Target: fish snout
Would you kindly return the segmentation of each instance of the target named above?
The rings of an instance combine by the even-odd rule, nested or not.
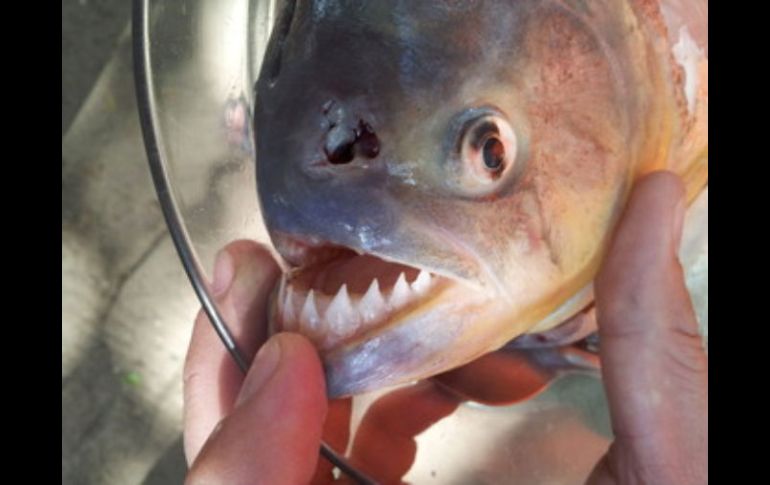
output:
[[[353,113],[339,102],[331,101],[324,104],[323,112],[327,122],[327,129],[323,141],[323,148],[327,162],[334,165],[345,164],[352,162],[357,158],[362,159],[373,159],[380,153],[380,144],[377,135],[369,122]]]

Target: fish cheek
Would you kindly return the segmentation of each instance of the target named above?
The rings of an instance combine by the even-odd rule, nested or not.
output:
[[[526,42],[529,60],[525,76],[530,82],[525,93],[528,117],[532,127],[532,156],[530,173],[532,188],[548,231],[553,253],[566,273],[577,273],[592,261],[618,208],[633,167],[632,150],[627,144],[629,139],[629,113],[625,111],[620,79],[613,66],[608,47],[589,28],[573,15],[555,9],[541,20],[541,26],[529,32]]]

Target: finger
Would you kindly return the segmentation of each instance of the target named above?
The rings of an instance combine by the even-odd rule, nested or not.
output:
[[[396,390],[378,399],[367,411],[355,435],[351,452],[351,464],[365,472],[382,483],[401,483],[401,479],[411,468],[418,449],[414,438],[432,425],[453,412],[459,405],[461,400],[430,381],[423,381],[412,386]]]
[[[634,473],[663,475],[646,477],[648,483],[690,483],[688,477],[704,472],[707,446],[708,386],[707,382],[708,362],[698,331],[697,323],[677,255],[685,206],[683,184],[673,173],[657,172],[641,180],[633,193],[601,271],[596,280],[596,299],[602,368],[616,441],[608,458],[614,462],[599,466],[596,472],[612,470],[628,471],[625,464],[635,463]]]
[[[184,444],[186,459],[191,463],[216,424],[230,411],[243,381],[243,375],[224,347],[204,312],[200,311],[195,321],[184,370]],[[265,337],[267,298],[280,271],[266,249],[252,241],[237,241],[229,245],[219,253],[215,266],[213,292],[218,307],[234,338],[245,358],[250,361]]]
[[[325,443],[340,455],[343,456],[347,448],[350,434],[350,422],[352,410],[352,398],[343,398],[330,401],[328,404],[328,409],[323,429],[322,438]],[[319,461],[314,475],[310,483],[314,485],[325,485],[334,481],[333,473],[334,465],[329,461],[324,459]]]
[[[196,458],[187,477],[187,484],[226,485],[251,484],[291,485],[309,482],[317,464],[323,423],[327,409],[326,393],[321,363],[311,343],[299,334],[282,333],[272,337],[260,350],[245,380],[234,409],[217,427]]]
[[[509,405],[532,397],[545,389],[555,375],[551,370],[530,360],[526,352],[518,350],[503,350],[488,354],[464,366],[434,377],[436,382],[464,399],[470,400],[489,405]]]

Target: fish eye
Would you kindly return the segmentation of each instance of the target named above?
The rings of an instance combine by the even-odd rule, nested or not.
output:
[[[484,165],[491,171],[499,171],[503,166],[505,154],[505,148],[502,142],[496,137],[490,137],[484,142],[482,150]]]
[[[464,184],[472,189],[479,189],[493,183],[499,179],[513,167],[516,157],[517,143],[515,134],[509,122],[499,114],[486,114],[467,123],[461,133],[459,143],[459,151],[463,174]]]

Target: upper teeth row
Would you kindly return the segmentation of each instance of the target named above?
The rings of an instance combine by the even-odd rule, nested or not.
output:
[[[426,293],[433,283],[431,274],[423,270],[411,284],[406,281],[405,273],[401,273],[387,298],[382,293],[378,279],[374,279],[363,296],[351,298],[346,284],[342,285],[336,294],[326,306],[329,296],[317,293],[312,289],[305,294],[303,302],[301,294],[296,294],[292,285],[287,285],[280,299],[281,318],[284,330],[299,330],[304,334],[314,338],[325,337],[337,338],[348,336],[354,333],[360,328],[383,320],[388,314],[412,301],[417,297]],[[303,303],[298,306],[298,300]]]

